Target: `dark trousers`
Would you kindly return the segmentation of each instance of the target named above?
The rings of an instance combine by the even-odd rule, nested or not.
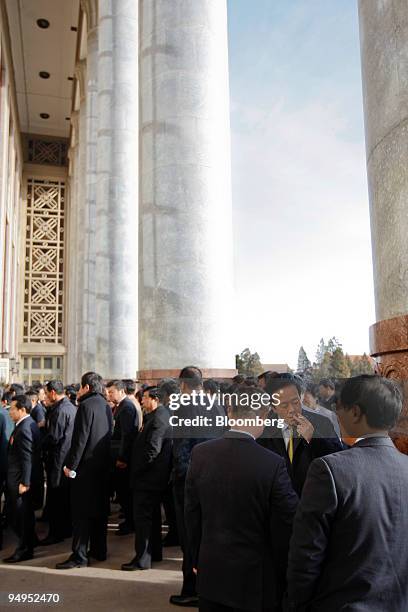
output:
[[[173,488],[172,483],[169,483],[162,495],[162,502],[168,526],[168,532],[166,538],[173,540],[177,543],[179,539],[178,534],[177,521],[174,501]]]
[[[49,487],[48,493],[49,515],[49,536],[58,539],[63,539],[72,535],[72,526],[71,511],[70,492],[69,487],[70,483],[68,478],[62,477],[65,478],[61,481],[61,485],[57,487]]]
[[[133,510],[132,506],[133,504],[132,493],[130,487],[130,473],[128,468],[121,469],[119,468],[115,468],[115,487],[118,500],[123,512],[126,525],[133,527]]]
[[[243,609],[224,605],[216,602],[210,601],[200,597],[199,600],[199,612],[249,612]],[[269,607],[267,608],[263,608],[263,612],[277,612],[278,609],[274,607]]]
[[[145,569],[151,568],[152,561],[162,561],[161,514],[160,506],[161,492],[141,490],[134,490],[133,495],[133,501],[135,532],[135,548],[136,556],[139,566]]]
[[[196,576],[193,571],[193,562],[190,550],[188,545],[186,531],[184,513],[184,499],[185,479],[178,479],[173,484],[174,500],[180,544],[183,552],[183,561],[182,565],[183,579],[183,583],[181,595],[186,596],[196,596]]]
[[[90,555],[95,558],[102,560],[106,558],[107,552],[107,517],[94,517],[90,518],[74,518],[73,527],[72,558],[80,563],[87,564],[88,559],[87,555],[88,551],[88,543]]]
[[[35,518],[33,501],[31,492],[30,490],[22,495],[16,495],[15,491],[10,491],[8,501],[9,523],[18,538],[18,544],[16,549],[16,553],[27,553],[32,554],[34,546],[35,530]]]

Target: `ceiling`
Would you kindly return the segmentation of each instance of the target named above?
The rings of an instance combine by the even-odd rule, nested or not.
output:
[[[10,32],[21,131],[42,135],[68,137],[70,128],[69,118],[72,105],[73,81],[68,79],[74,76],[75,57],[78,32],[70,29],[78,27],[79,0],[6,0]],[[45,19],[49,21],[49,28],[43,29],[37,25],[37,19]],[[42,71],[48,72],[51,76],[46,80],[38,75]],[[48,119],[40,118],[41,112],[49,115]]]

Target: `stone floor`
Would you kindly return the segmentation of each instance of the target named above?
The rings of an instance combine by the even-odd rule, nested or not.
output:
[[[0,564],[0,609],[54,609],[63,612],[88,612],[99,611],[126,612],[130,611],[151,612],[164,612],[178,609],[168,603],[169,595],[180,592],[181,582],[181,552],[179,548],[163,548],[164,558],[161,563],[156,563],[152,569],[141,572],[125,572],[120,570],[120,565],[134,557],[133,535],[117,537],[113,532],[116,528],[116,524],[112,523],[109,528],[108,543],[108,559],[104,562],[93,562],[90,567],[63,571],[55,570],[55,564],[66,559],[70,552],[70,540],[53,546],[36,548],[34,560],[14,565]],[[62,602],[58,604],[16,604],[4,607],[4,593],[59,593]],[[3,549],[0,553],[0,559],[5,558],[14,551],[15,542],[12,534],[6,531]],[[44,536],[44,525],[37,522],[39,537]]]

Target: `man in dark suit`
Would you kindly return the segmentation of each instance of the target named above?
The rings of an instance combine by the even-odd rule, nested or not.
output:
[[[182,571],[183,575],[183,582],[180,595],[170,595],[170,603],[181,606],[195,606],[199,603],[196,591],[196,577],[193,571],[193,563],[189,548],[187,545],[186,526],[184,514],[184,506],[185,480],[192,450],[197,444],[211,437],[210,432],[206,432],[202,428],[198,429],[193,427],[183,426],[173,428],[173,446],[172,459],[173,463],[172,480],[178,532],[183,555]],[[181,370],[179,375],[180,391],[188,402],[180,406],[174,414],[180,419],[192,419],[206,414],[210,416],[198,395],[202,392],[202,371],[195,366],[187,366]]]
[[[39,430],[34,420],[30,418],[31,402],[26,395],[15,395],[11,403],[10,416],[15,424],[15,428],[10,437],[8,449],[7,483],[8,491],[8,506],[10,523],[18,538],[18,545],[13,555],[4,559],[4,563],[15,563],[32,558],[35,538],[35,520],[34,511],[37,502],[41,468],[40,461],[40,435]]]
[[[255,440],[263,431],[262,420],[265,416],[265,410],[255,409],[263,390],[256,387],[237,389],[231,400],[229,416],[240,420],[237,427],[232,426],[221,438],[202,443],[194,447],[186,481],[185,502],[185,518],[190,548],[197,574],[200,612],[232,612],[239,611],[274,612],[280,609],[277,565],[279,561],[275,544],[277,534],[275,520],[278,516],[286,530],[286,539],[290,534],[290,529],[298,499],[292,487],[283,458],[257,445]],[[259,423],[253,422],[256,417],[260,419]]]
[[[300,497],[309,466],[313,459],[341,450],[343,446],[335,432],[332,423],[327,418],[302,409],[301,398],[302,387],[299,377],[291,375],[285,375],[279,378],[270,378],[266,390],[273,398],[272,402],[274,406],[270,417],[283,419],[286,425],[281,429],[274,427],[266,427],[262,436],[258,441],[263,446],[277,453],[285,458],[287,468],[296,492]]]
[[[116,493],[124,515],[124,521],[120,524],[116,534],[119,535],[126,535],[133,532],[134,528],[132,502],[132,498],[130,488],[130,472],[129,468],[131,448],[134,437],[138,431],[139,427],[139,416],[134,404],[131,399],[126,396],[126,383],[122,380],[115,380],[108,383],[107,388],[109,400],[117,406],[114,415],[114,427],[111,446],[111,450],[114,467],[114,478]]]
[[[105,561],[107,552],[107,521],[109,510],[109,484],[110,446],[112,431],[112,412],[103,394],[102,378],[94,372],[86,372],[81,379],[81,387],[78,394],[79,404],[75,419],[71,447],[63,469],[66,477],[71,478],[71,506],[73,522],[73,539],[71,556],[65,561],[56,565],[56,569],[69,569],[88,565],[88,543],[90,543],[89,556]]]
[[[363,375],[347,380],[341,392],[338,414],[342,429],[347,436],[358,438],[350,449],[315,460],[310,467],[295,520],[293,535],[290,545],[288,576],[289,610],[321,612],[343,610],[350,612],[406,612],[408,608],[408,557],[406,551],[406,534],[408,522],[408,457],[397,451],[387,433],[395,424],[402,409],[402,396],[398,387],[390,380],[370,375]]]
[[[64,476],[63,469],[70,449],[76,413],[76,409],[64,393],[64,386],[62,382],[57,380],[51,380],[46,385],[46,396],[49,413],[46,436],[41,444],[45,454],[45,463],[47,478],[47,493],[49,517],[49,532],[47,537],[38,543],[44,546],[56,543],[72,535],[72,525],[70,507],[69,485],[70,481]]]
[[[136,556],[128,563],[122,564],[122,570],[128,571],[150,569],[152,561],[162,561],[161,518],[160,502],[169,481],[170,473],[172,444],[168,410],[159,403],[159,393],[157,387],[149,387],[144,390],[142,404],[145,416],[142,430],[135,438],[132,449],[131,462],[131,484],[133,491],[133,501],[135,532],[135,548]]]

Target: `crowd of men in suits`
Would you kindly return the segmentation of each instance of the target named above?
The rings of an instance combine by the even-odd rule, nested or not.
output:
[[[4,493],[7,521],[17,538],[16,551],[2,561],[15,564],[33,558],[35,546],[48,546],[72,537],[71,556],[55,566],[61,571],[86,566],[94,559],[104,561],[107,556],[107,525],[114,495],[124,516],[116,535],[134,534],[135,556],[121,567],[124,571],[147,570],[162,559],[162,510],[170,527],[164,544],[180,543],[183,554],[181,593],[170,597],[172,605],[198,608],[203,612],[278,612],[285,610],[304,612],[406,612],[408,608],[408,554],[404,543],[408,521],[408,458],[396,449],[389,435],[402,410],[402,392],[394,382],[374,375],[364,375],[345,380],[337,391],[333,382],[323,379],[318,387],[296,375],[265,372],[256,379],[237,376],[231,381],[203,380],[200,369],[191,365],[181,370],[178,380],[166,379],[154,386],[140,386],[129,380],[104,381],[94,371],[83,374],[79,387],[66,388],[58,379],[26,389],[14,383],[4,392],[0,412],[0,498]],[[35,531],[35,511],[42,509],[49,526],[48,537],[38,541]]]

